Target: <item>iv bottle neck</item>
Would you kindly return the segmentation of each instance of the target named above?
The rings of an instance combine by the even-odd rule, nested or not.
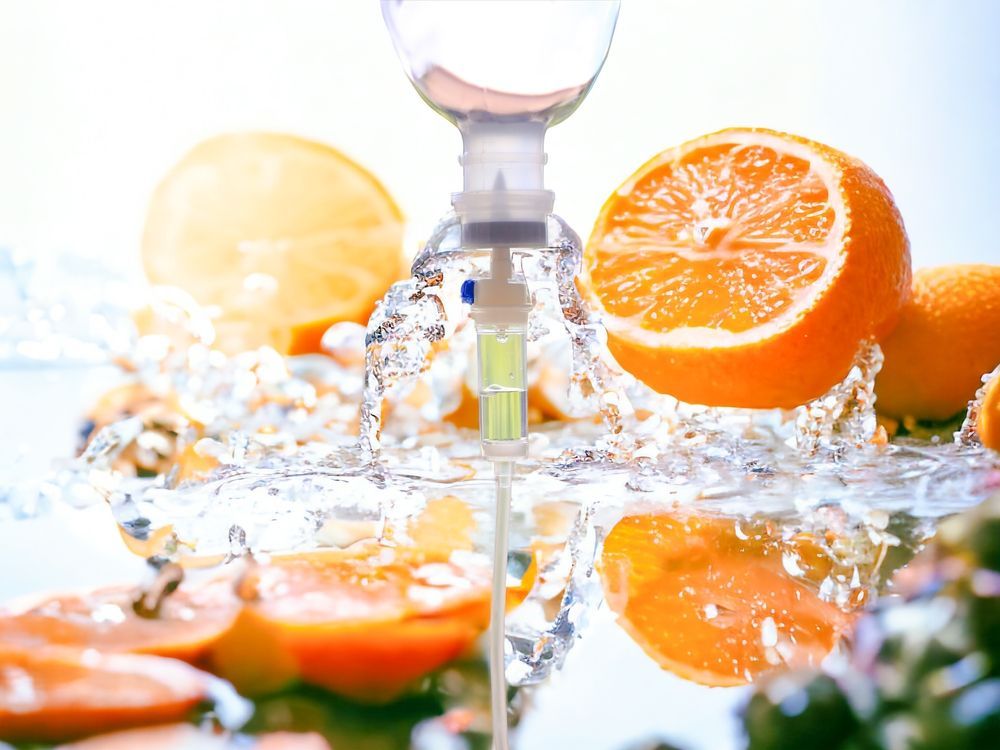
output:
[[[553,206],[554,194],[544,189],[544,167],[546,160],[544,149],[545,123],[533,121],[469,121],[460,122],[464,151],[460,161],[463,167],[464,191],[453,195],[453,204],[463,224],[463,241],[466,246],[527,246],[544,245],[545,221]]]
[[[531,190],[544,190],[544,167],[546,160],[544,149],[545,123],[533,121],[512,122],[494,121],[465,121],[460,124],[463,141],[463,154],[460,160],[463,167],[464,192],[494,191],[499,181],[502,190],[512,191]]]

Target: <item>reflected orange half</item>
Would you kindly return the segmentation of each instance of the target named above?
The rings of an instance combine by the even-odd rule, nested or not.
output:
[[[689,680],[712,686],[735,686],[753,681],[759,674],[779,667],[817,664],[831,651],[851,617],[820,597],[814,588],[789,576],[782,567],[780,552],[761,541],[737,537],[734,519],[649,514],[624,517],[612,530],[605,543],[600,563],[606,598],[623,628],[661,667]]]

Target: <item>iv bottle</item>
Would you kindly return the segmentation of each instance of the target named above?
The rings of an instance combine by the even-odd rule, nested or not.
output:
[[[447,217],[413,267],[430,256],[478,252],[489,253],[488,273],[464,283],[462,292],[477,328],[480,426],[484,455],[495,460],[511,460],[526,455],[528,443],[526,369],[527,323],[532,304],[521,260],[541,248],[558,247],[578,263],[580,244],[575,234],[552,212],[554,195],[543,186],[545,130],[570,116],[590,90],[607,56],[619,9],[619,0],[570,0],[510,3],[499,0],[468,2],[415,2],[411,0],[382,0],[383,17],[407,75],[424,101],[458,128],[463,138],[463,190],[452,195],[453,217]]]
[[[489,649],[493,750],[508,749],[505,611],[509,523],[515,462],[528,451],[527,357],[526,348],[532,300],[529,284],[532,280],[556,281],[560,306],[574,350],[586,351],[588,329],[574,282],[582,251],[578,237],[552,211],[555,195],[544,187],[544,138],[547,128],[569,117],[589,91],[607,56],[619,9],[619,0],[424,2],[382,0],[383,15],[399,57],[413,85],[428,104],[456,126],[462,135],[463,190],[452,196],[453,213],[444,220],[413,265],[414,279],[442,281],[448,258],[466,263],[472,274],[462,282],[461,295],[476,326],[481,445],[484,456],[492,462],[497,486]],[[419,288],[409,299],[417,299],[424,291]],[[377,340],[380,330],[368,334]]]

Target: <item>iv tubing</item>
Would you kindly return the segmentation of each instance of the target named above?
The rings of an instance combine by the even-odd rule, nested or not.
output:
[[[511,489],[514,467],[514,462],[507,460],[494,460],[496,495],[496,519],[493,566],[489,649],[489,673],[490,677],[493,750],[508,750],[508,727],[507,684],[505,672],[505,643],[506,585]]]

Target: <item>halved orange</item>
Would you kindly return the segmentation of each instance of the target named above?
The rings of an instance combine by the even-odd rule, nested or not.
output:
[[[606,540],[600,563],[606,599],[626,632],[662,667],[688,680],[712,686],[729,686],[750,683],[757,675],[780,666],[815,665],[831,651],[851,617],[820,597],[815,589],[791,577],[783,570],[780,552],[756,539],[737,536],[734,520],[694,515],[675,516],[653,513],[625,517],[614,527]]]
[[[182,662],[158,657],[46,648],[38,652],[0,650],[0,739],[12,742],[58,742],[134,726],[182,721],[206,698],[210,677]]]
[[[253,694],[269,692],[299,679],[359,701],[382,702],[396,698],[418,679],[464,653],[487,625],[490,604],[489,569],[413,552],[403,547],[388,548],[362,541],[347,550],[329,550],[278,556],[248,572],[240,588],[249,601],[232,629],[213,646],[213,667],[242,691]]]
[[[332,147],[289,135],[270,133],[240,133],[217,136],[195,146],[157,187],[149,207],[142,244],[143,265],[151,282],[184,288],[200,304],[217,308],[218,346],[230,352],[268,344],[288,353],[319,351],[319,340],[331,323],[348,320],[365,323],[377,300],[401,274],[403,220],[397,205],[373,175]]]
[[[865,164],[832,148],[801,137],[762,129],[729,129],[699,138],[659,154],[640,168],[605,202],[587,246],[579,286],[601,315],[608,331],[610,349],[621,365],[652,388],[688,402],[754,408],[791,407],[820,396],[845,376],[861,341],[890,331],[910,290],[909,243],[898,211],[884,182]]]
[[[201,659],[215,640],[230,627],[238,612],[239,603],[232,591],[231,581],[217,580],[198,586],[183,586],[165,598],[157,617],[138,616],[133,606],[138,591],[133,587],[110,587],[82,593],[50,596],[0,609],[0,641],[4,648],[32,651],[51,646],[91,648],[106,652],[128,652],[160,655],[195,662]]]

